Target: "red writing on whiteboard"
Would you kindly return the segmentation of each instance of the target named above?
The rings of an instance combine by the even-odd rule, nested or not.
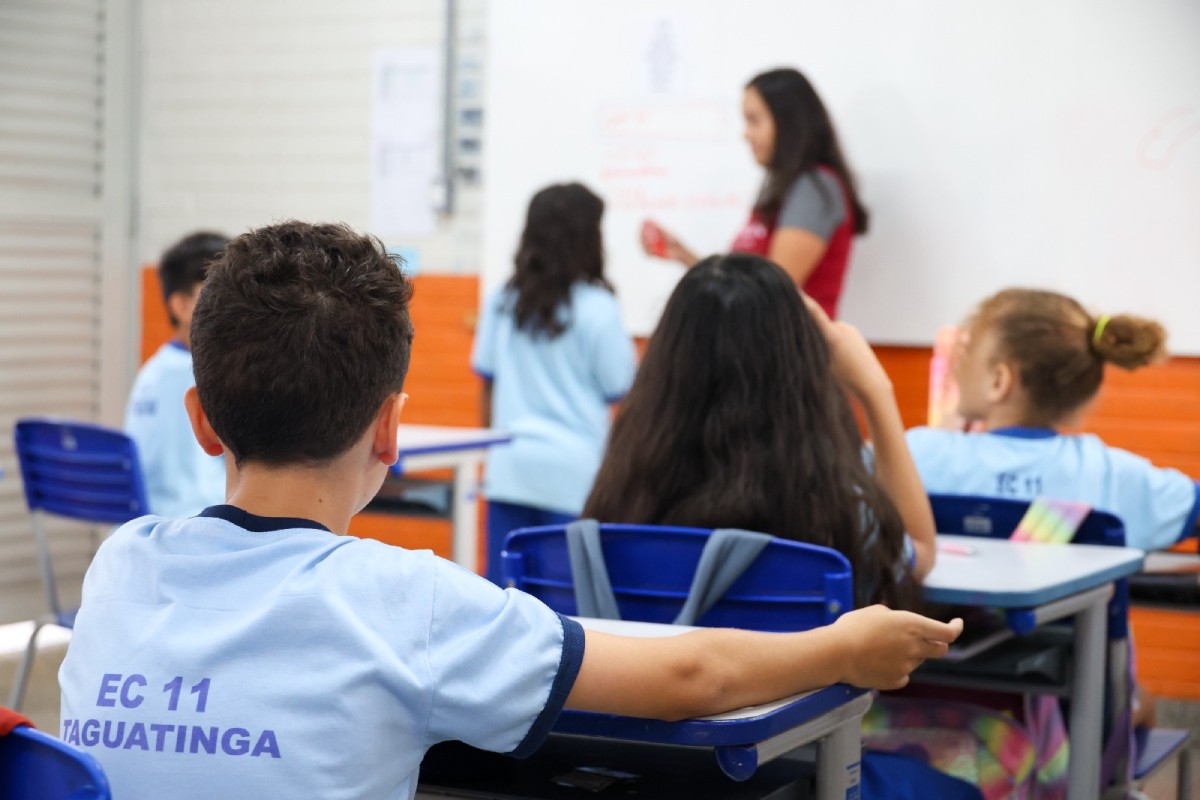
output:
[[[664,139],[678,141],[714,139],[728,136],[730,129],[730,113],[723,103],[702,102],[693,103],[610,107],[601,110],[599,117],[599,133],[603,139]]]
[[[1142,166],[1158,170],[1167,169],[1187,141],[1200,139],[1200,111],[1193,108],[1177,108],[1163,115],[1143,140],[1139,149],[1139,156]]]
[[[606,196],[610,197],[612,207],[619,210],[637,212],[655,212],[679,210],[689,211],[745,209],[747,199],[737,192],[705,191],[655,191],[642,187],[615,187],[605,189]]]

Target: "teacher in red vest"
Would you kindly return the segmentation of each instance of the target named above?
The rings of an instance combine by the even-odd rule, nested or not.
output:
[[[836,316],[854,236],[867,232],[868,215],[860,200],[827,111],[808,79],[794,68],[769,70],[751,79],[743,94],[744,135],[754,158],[767,172],[749,220],[732,244],[731,250],[761,255],[780,265],[803,291],[817,301],[830,317]],[[689,267],[700,259],[672,234],[648,220],[642,231],[643,246],[649,254],[678,261]]]

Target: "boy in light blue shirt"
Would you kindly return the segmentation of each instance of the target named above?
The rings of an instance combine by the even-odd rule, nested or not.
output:
[[[851,612],[824,629],[782,634],[709,629],[660,639],[628,638],[588,631],[521,591],[500,588],[426,551],[415,552],[344,535],[350,520],[375,494],[398,455],[397,435],[413,331],[407,310],[412,288],[380,241],[339,226],[288,222],[249,232],[231,242],[213,267],[196,308],[191,332],[197,383],[184,396],[193,432],[206,453],[228,453],[229,500],[192,518],[165,520],[150,515],[127,523],[102,544],[85,578],[82,604],[61,674],[63,739],[97,757],[121,800],[247,797],[412,798],[425,750],[450,739],[520,756],[536,750],[564,707],[669,720],[717,713],[841,681],[880,688],[900,685],[923,658],[940,656],[962,628],[878,606]]]
[[[209,264],[220,255],[229,240],[221,234],[198,231],[182,239],[163,254],[158,270],[165,306],[176,335],[148,359],[137,375],[127,404],[124,427],[137,445],[150,509],[154,514],[166,517],[190,516],[209,506],[223,502],[225,494],[225,466],[223,457],[213,457],[203,452],[192,434],[183,403],[184,393],[195,384],[190,347],[190,324],[193,310]]]

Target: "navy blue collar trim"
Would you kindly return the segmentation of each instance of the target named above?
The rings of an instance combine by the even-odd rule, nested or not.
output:
[[[1015,426],[999,428],[988,431],[994,435],[1007,436],[1012,438],[1033,439],[1040,439],[1053,438],[1059,435],[1056,431],[1050,428]]]
[[[221,519],[251,532],[262,533],[300,528],[320,530],[330,532],[328,528],[314,521],[301,518],[277,517],[266,517],[255,515],[231,505],[216,505],[206,509],[196,516]]]
[[[169,346],[184,352],[190,353],[190,349],[177,339],[171,339],[167,344]]]

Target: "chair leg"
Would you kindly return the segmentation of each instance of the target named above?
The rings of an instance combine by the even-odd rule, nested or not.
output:
[[[8,703],[9,708],[15,711],[19,711],[22,704],[29,676],[37,650],[37,637],[45,622],[37,620],[18,668]]]
[[[1191,770],[1191,755],[1189,743],[1185,743],[1185,745],[1178,753],[1177,785],[1176,794],[1177,800],[1189,800],[1191,796],[1191,783],[1192,779]]]

